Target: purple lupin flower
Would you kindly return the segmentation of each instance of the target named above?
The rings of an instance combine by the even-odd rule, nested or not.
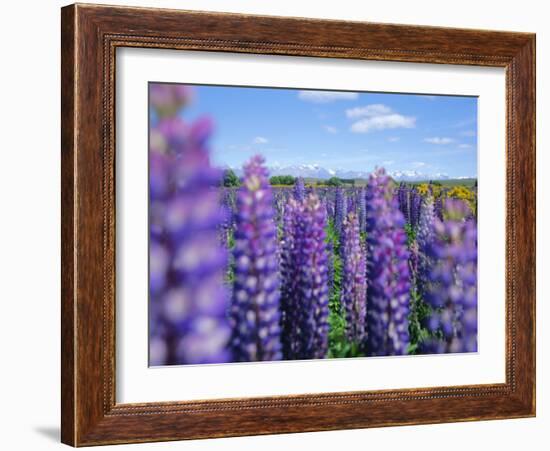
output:
[[[409,245],[409,263],[411,278],[411,282],[413,286],[416,286],[418,274],[419,262],[420,257],[419,253],[419,249],[417,241],[412,241]]]
[[[301,358],[324,358],[328,351],[329,310],[328,305],[328,256],[325,231],[327,219],[325,211],[322,207],[318,197],[311,193],[304,201],[302,209],[297,219],[296,239],[301,252],[297,264],[301,266],[300,289],[300,294],[302,301],[300,328],[302,332],[301,341],[302,341]],[[309,328],[309,333],[304,331]]]
[[[325,239],[326,246],[327,258],[327,281],[329,292],[329,298],[332,296],[334,287],[334,264],[333,260],[334,244],[331,239]],[[326,190],[319,190],[317,195],[323,195],[320,200],[321,201],[321,205],[325,213],[326,224],[328,225],[328,218],[330,217],[329,210],[329,201]]]
[[[369,178],[367,189],[367,276],[368,281],[367,296],[367,354],[371,356],[380,356],[406,354],[409,342],[408,321],[410,294],[410,277],[408,261],[409,255],[406,244],[405,223],[403,215],[399,209],[397,200],[393,195],[392,182],[383,169],[377,169]]]
[[[347,218],[347,214],[352,213],[350,212],[355,212],[356,208],[356,199],[354,191],[352,190],[347,197],[347,210],[344,219],[344,221],[346,216]]]
[[[420,210],[422,201],[422,197],[415,188],[410,191],[409,203],[410,201],[410,223],[413,228],[417,227],[420,214]]]
[[[335,272],[333,256],[334,252],[334,244],[332,240],[328,240],[326,244],[327,244],[327,253],[328,257],[327,264],[327,272],[329,292],[329,297],[332,297],[334,290],[334,276]]]
[[[335,207],[334,196],[329,195],[329,193],[325,192],[326,205],[327,215],[328,218],[334,218],[335,214]]]
[[[230,331],[226,315],[228,304],[228,294],[223,284],[223,275],[228,255],[218,240],[218,230],[223,218],[219,205],[215,187],[219,185],[222,174],[210,166],[207,143],[211,128],[210,120],[204,119],[188,124],[178,115],[180,107],[187,103],[188,87],[183,88],[178,85],[150,84],[151,106],[155,113],[156,124],[151,131],[149,155],[150,163],[149,191],[150,203],[150,248],[149,269],[150,291],[150,318],[149,364],[156,365],[198,363],[218,363],[230,361],[227,345]]]
[[[328,351],[328,318],[329,314],[328,301],[328,257],[325,232],[326,222],[326,213],[317,195],[311,193],[301,204],[293,199],[289,201],[284,226],[285,241],[283,245],[282,270],[283,277],[282,290],[282,316],[284,356],[288,359],[305,359],[324,358]]]
[[[298,202],[293,197],[288,200],[284,209],[283,224],[283,239],[281,242],[280,262],[281,272],[281,297],[280,301],[281,313],[281,336],[283,355],[285,359],[291,359],[297,355],[299,346],[298,337],[298,329],[296,326],[298,323],[299,313],[296,305],[296,301],[299,283],[299,277],[297,277],[295,264],[296,256],[295,230],[296,226],[295,218],[298,207]]]
[[[418,256],[416,278],[416,285],[421,296],[423,297],[428,279],[433,263],[430,253],[430,248],[434,238],[434,230],[436,218],[434,207],[434,202],[432,197],[428,194],[421,204],[420,213],[416,237],[416,244]]]
[[[275,217],[276,222],[278,223],[282,220],[284,213],[284,207],[286,203],[286,199],[285,195],[284,190],[280,189],[273,189],[274,193],[275,201],[274,203],[276,216]]]
[[[359,197],[358,202],[358,211],[359,227],[360,233],[364,233],[366,229],[366,192],[365,188],[361,188],[358,193]]]
[[[403,215],[406,222],[410,223],[411,216],[410,203],[410,190],[404,182],[401,182],[397,190],[397,196],[399,208]]]
[[[154,110],[156,117],[175,117],[182,107],[183,107],[189,103],[192,97],[192,89],[189,85],[161,83],[151,83],[149,86],[149,100],[151,108]]]
[[[279,316],[279,302],[280,298],[279,287],[277,240],[277,229],[274,220],[273,196],[263,158],[256,155],[245,165],[243,183],[237,194],[237,203],[234,256],[235,262],[235,277],[231,310],[233,329],[231,343],[234,361],[247,361],[278,360],[282,358],[281,350]]]
[[[345,217],[347,213],[347,198],[345,193],[342,188],[337,188],[335,196],[334,221],[334,226],[337,233],[341,236],[342,229],[342,225]]]
[[[323,191],[319,189],[316,193],[318,196],[321,203],[321,207],[324,209],[325,213],[327,216],[328,218],[328,210],[327,199]]]
[[[295,183],[293,189],[293,195],[296,200],[300,202],[303,201],[306,195],[306,191],[304,181],[302,177],[298,177],[295,181]]]
[[[366,319],[366,297],[367,289],[365,252],[360,242],[359,225],[357,217],[354,213],[350,213],[344,221],[343,228],[342,253],[342,262],[343,266],[342,277],[342,285],[340,297],[341,304],[344,308],[345,312],[346,326],[347,339],[363,347],[366,333],[365,323]]]
[[[474,221],[463,219],[468,215],[469,208],[462,200],[447,199],[445,203],[445,211],[446,221],[435,221],[433,242],[429,248],[429,256],[434,262],[430,272],[426,289],[425,299],[433,310],[432,314],[426,319],[425,323],[428,329],[442,338],[432,338],[421,344],[421,351],[427,353],[440,353],[473,352],[477,351],[477,229]]]

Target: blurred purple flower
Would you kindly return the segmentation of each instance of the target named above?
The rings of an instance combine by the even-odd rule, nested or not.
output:
[[[229,361],[230,355],[227,347],[230,331],[227,319],[228,295],[223,283],[223,275],[228,253],[219,244],[217,230],[223,218],[218,202],[218,196],[213,187],[221,182],[221,173],[210,166],[207,144],[210,129],[209,120],[203,119],[189,125],[176,115],[181,107],[188,102],[189,89],[176,85],[150,84],[151,107],[155,110],[159,120],[151,132],[149,157],[150,161],[149,191],[150,195],[150,243],[149,274],[150,296],[150,346],[149,361],[151,365],[199,363],[217,363]]]
[[[174,117],[180,110],[183,107],[189,103],[192,97],[192,91],[190,86],[180,84],[160,83],[151,83],[149,86],[149,99],[150,105],[154,110],[158,117]]]
[[[434,261],[428,277],[425,299],[434,311],[425,321],[426,327],[436,336],[422,343],[421,351],[426,353],[459,352],[477,352],[477,229],[474,221],[466,219],[470,208],[461,200],[447,199],[445,203],[445,221],[435,221],[434,238],[428,250],[428,255]]]

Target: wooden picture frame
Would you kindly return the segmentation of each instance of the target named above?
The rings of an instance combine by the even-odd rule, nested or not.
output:
[[[79,446],[342,429],[525,417],[535,416],[535,34],[383,24],[88,5],[76,4],[62,8],[62,345],[62,434],[63,443]],[[116,403],[115,394],[115,171],[115,51],[119,46],[281,55],[503,67],[506,71],[506,194],[506,263],[506,382],[502,384],[461,386],[339,393],[321,393],[296,396],[125,404]]]

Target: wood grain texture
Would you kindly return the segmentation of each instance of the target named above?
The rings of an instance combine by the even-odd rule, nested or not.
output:
[[[61,378],[62,393],[61,404],[62,419],[61,438],[64,443],[75,443],[74,433],[75,429],[75,393],[76,385],[74,379],[75,349],[75,336],[74,319],[76,315],[74,304],[76,298],[73,293],[75,265],[74,253],[75,239],[74,205],[75,155],[74,134],[75,124],[74,89],[76,72],[74,54],[75,45],[74,38],[74,9],[63,9],[61,37],[62,44],[61,59],[61,70],[62,96],[61,101],[62,121],[61,140],[62,144],[61,155],[61,249],[62,264],[61,297],[62,306],[61,313],[61,353],[62,357]]]
[[[535,412],[535,38],[532,34],[288,18],[88,5],[77,4],[62,8],[62,442],[75,446],[339,429],[533,416]],[[337,393],[205,401],[137,404],[117,404],[115,397],[115,172],[115,121],[114,100],[116,52],[117,47],[141,47],[432,63],[506,67],[507,124],[506,233],[506,384]]]

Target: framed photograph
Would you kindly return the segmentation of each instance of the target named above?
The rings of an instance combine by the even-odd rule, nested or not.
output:
[[[62,442],[76,446],[526,417],[535,416],[535,35],[520,33],[76,4],[62,8]]]

